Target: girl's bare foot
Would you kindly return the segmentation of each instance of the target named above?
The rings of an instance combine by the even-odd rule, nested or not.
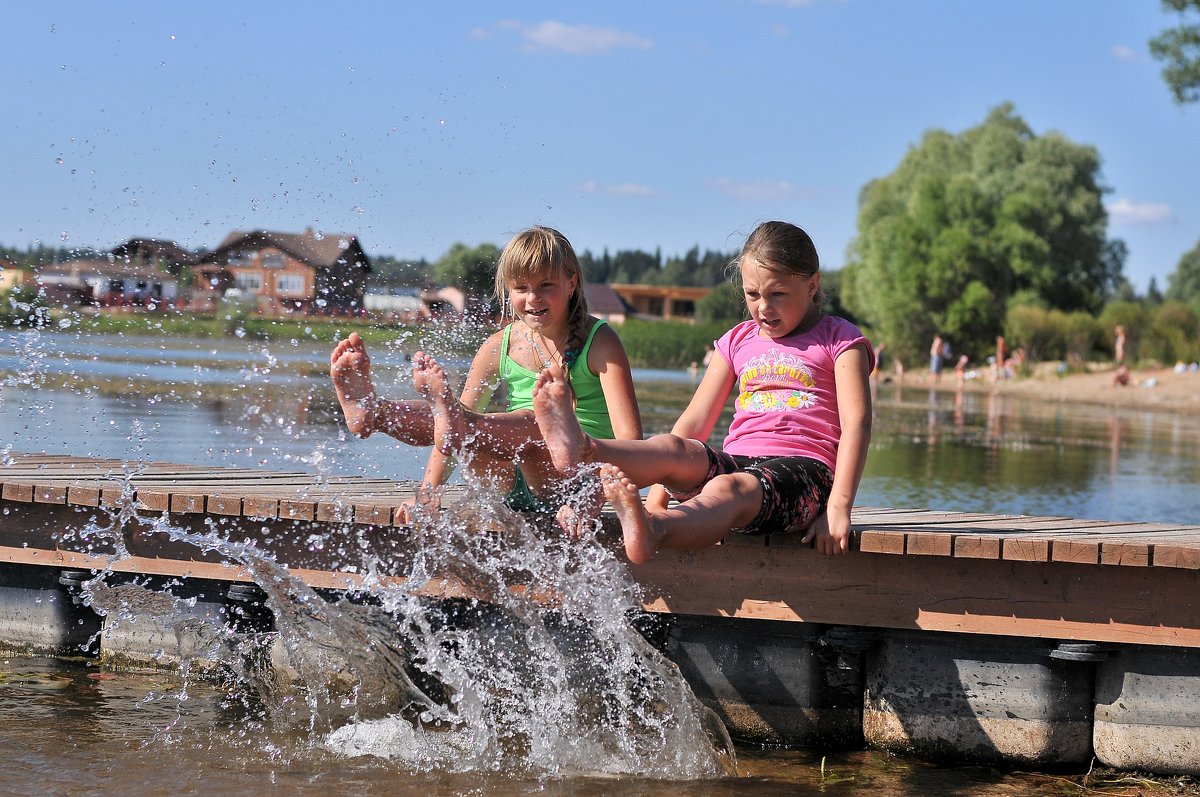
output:
[[[654,529],[653,519],[644,508],[637,486],[616,466],[606,464],[600,468],[600,478],[605,496],[613,508],[621,524],[627,557],[632,563],[641,564],[650,561],[657,552],[661,534]]]
[[[451,390],[448,378],[443,368],[432,357],[417,351],[413,357],[413,383],[418,392],[433,404],[434,444],[443,454],[453,453],[462,446],[465,437],[466,425],[464,410]]]
[[[378,401],[371,377],[370,362],[363,340],[356,331],[336,345],[331,355],[330,376],[349,431],[357,437],[368,438],[375,429],[375,417]]]
[[[575,414],[574,394],[561,369],[557,364],[553,363],[540,373],[532,392],[535,418],[554,467],[563,475],[573,475],[591,453],[591,440],[583,431]]]

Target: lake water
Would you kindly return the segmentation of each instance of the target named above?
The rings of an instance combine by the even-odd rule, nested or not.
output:
[[[337,755],[305,732],[273,732],[225,692],[202,680],[183,684],[177,676],[101,672],[87,663],[0,657],[0,790],[8,793],[279,794],[515,794],[725,795],[797,793],[929,795],[1054,794],[1080,791],[1081,774],[1072,779],[971,768],[935,767],[875,753],[738,749],[738,776],[679,783],[626,775],[600,777],[502,767],[462,772],[408,766],[382,757]],[[80,337],[65,332],[0,336],[0,450],[408,478],[418,478],[427,454],[378,436],[364,442],[345,435],[327,377],[328,345],[117,337]],[[1200,417],[1075,405],[1039,404],[986,393],[933,393],[922,387],[885,384],[878,390],[874,441],[859,496],[859,504],[1187,523],[1200,522]],[[647,432],[667,430],[695,384],[687,373],[638,371],[636,376]],[[412,397],[405,350],[381,347],[373,352],[378,384],[391,397]],[[1087,787],[1125,794],[1132,786],[1091,781]]]
[[[273,343],[142,338],[94,339],[56,333],[0,337],[0,442],[13,450],[418,479],[428,453],[377,435],[364,442],[345,435],[327,375],[328,346],[302,342]],[[1049,404],[989,393],[931,392],[925,387],[884,384],[877,393],[875,433],[858,499],[860,505],[906,507],[1180,523],[1200,522],[1200,416],[1064,403]],[[667,431],[695,384],[684,372],[638,371],[635,375],[647,433]],[[378,385],[390,397],[413,398],[405,350],[381,348],[372,351]],[[450,359],[448,367],[462,371],[469,363]]]

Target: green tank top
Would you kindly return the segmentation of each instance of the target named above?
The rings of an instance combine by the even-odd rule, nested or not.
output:
[[[576,396],[576,414],[583,429],[588,435],[603,439],[612,439],[614,435],[608,409],[599,377],[591,372],[587,365],[588,353],[597,330],[606,322],[598,319],[591,329],[580,353],[570,367],[570,382]],[[507,410],[512,411],[532,408],[532,390],[539,372],[530,371],[508,357],[509,340],[512,324],[504,328],[498,373],[508,388]]]

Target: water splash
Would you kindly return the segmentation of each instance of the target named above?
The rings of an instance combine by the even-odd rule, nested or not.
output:
[[[170,597],[136,596],[142,587],[127,585],[120,592],[89,587],[89,601],[118,622],[142,622],[146,614],[175,619],[176,657],[215,661],[262,704],[276,729],[306,732],[312,743],[346,756],[372,755],[421,771],[478,771],[559,775],[634,773],[653,777],[687,779],[717,777],[731,769],[732,746],[719,720],[695,698],[675,666],[631,627],[630,616],[640,608],[636,587],[622,563],[594,538],[568,542],[554,529],[507,511],[488,484],[471,484],[460,509],[420,518],[401,545],[372,545],[366,527],[346,526],[324,534],[323,551],[338,560],[338,569],[363,575],[357,589],[336,596],[313,590],[258,545],[231,540],[218,523],[201,534],[173,526],[166,516],[152,522],[154,531],[241,565],[254,581],[273,620],[271,631],[239,629],[233,618],[204,615]]]

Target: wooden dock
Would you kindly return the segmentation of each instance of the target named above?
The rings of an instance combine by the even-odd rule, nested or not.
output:
[[[822,747],[870,744],[900,754],[1025,766],[1085,767],[1093,756],[1111,767],[1164,773],[1200,774],[1200,526],[858,507],[853,512],[853,553],[824,557],[792,535],[727,538],[722,545],[695,552],[662,552],[649,564],[629,567],[653,621],[642,633],[676,665],[699,699],[715,710],[735,737],[761,743]],[[155,529],[154,521],[166,520],[173,532],[214,532],[233,541],[249,541],[311,586],[339,593],[360,587],[362,554],[377,562],[384,582],[403,578],[421,540],[399,521],[398,510],[414,485],[378,479],[10,453],[0,463],[0,644],[25,649],[76,651],[99,642],[99,659],[141,665],[159,661],[179,630],[149,618],[114,625],[77,600],[88,571],[105,571],[193,596],[194,610],[230,623],[257,588],[235,583],[253,580],[241,566]],[[436,575],[414,590],[434,602],[477,597],[463,582]],[[474,510],[465,491],[451,492],[444,501],[449,511]],[[620,533],[609,515],[600,540],[619,551]],[[356,562],[338,562],[336,551],[349,551]]]
[[[856,507],[852,555],[825,558],[791,536],[729,537],[723,545],[699,552],[663,552],[651,564],[631,567],[650,611],[841,625],[1200,648],[1200,526]],[[358,582],[355,574],[322,569],[301,546],[288,547],[297,523],[327,526],[323,533],[364,525],[395,532],[376,536],[402,545],[404,530],[397,508],[414,493],[412,484],[380,479],[12,453],[0,467],[0,562],[235,580],[246,577],[238,568],[158,539],[127,539],[128,555],[119,560],[72,544],[62,530],[79,527],[98,512],[132,508],[140,513],[167,513],[175,523],[189,525],[214,517],[273,543],[272,553],[313,586],[347,588]],[[615,546],[619,538],[614,527],[608,539]],[[446,502],[461,500],[461,493],[451,493]]]

